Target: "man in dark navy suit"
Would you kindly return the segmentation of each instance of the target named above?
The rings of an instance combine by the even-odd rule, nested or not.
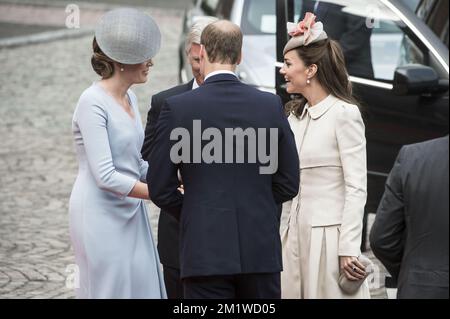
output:
[[[168,89],[157,94],[152,97],[151,106],[148,113],[147,122],[145,130],[145,137],[142,149],[142,156],[146,161],[151,151],[151,144],[155,134],[156,124],[164,102],[168,98],[197,88],[203,83],[204,77],[200,70],[200,39],[203,29],[209,24],[217,20],[217,18],[209,17],[203,17],[195,22],[191,27],[186,40],[185,50],[191,67],[194,78],[187,83]],[[179,248],[179,222],[172,216],[163,210],[160,213],[158,225],[158,251],[164,272],[164,281],[169,299],[179,299],[183,298],[183,290],[180,277]]]
[[[297,195],[299,184],[299,162],[294,138],[284,113],[281,101],[278,96],[255,89],[240,82],[233,72],[241,60],[242,34],[238,26],[228,21],[218,21],[207,26],[202,33],[201,63],[205,76],[205,83],[195,90],[169,98],[165,102],[158,121],[149,161],[150,168],[148,176],[150,196],[154,203],[180,220],[180,262],[185,298],[280,298],[280,273],[282,269],[281,244],[279,233],[279,205]],[[180,170],[184,186],[184,196],[177,189],[179,185],[178,170]]]
[[[383,264],[398,284],[397,299],[449,299],[449,293],[449,135],[445,137],[403,147],[399,154],[387,181],[385,191],[377,211],[376,218],[371,230],[370,239],[371,247],[375,255]]]

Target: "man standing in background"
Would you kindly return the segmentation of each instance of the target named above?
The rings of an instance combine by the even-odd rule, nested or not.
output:
[[[398,283],[398,290],[397,299],[408,299],[447,299],[449,295],[449,180],[449,136],[403,147],[400,152],[386,183],[386,189],[379,206],[370,236],[371,247],[375,255],[383,264],[392,276]]]

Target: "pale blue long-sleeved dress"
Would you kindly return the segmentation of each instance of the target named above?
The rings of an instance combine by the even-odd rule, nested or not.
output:
[[[144,136],[135,95],[129,89],[128,94],[135,116],[134,120],[97,82],[84,91],[80,98],[73,117],[72,127],[79,165],[79,172],[72,191],[69,210],[71,239],[79,272],[79,286],[76,290],[78,298],[167,298],[156,248],[154,244],[147,214],[147,206],[143,200],[127,197],[138,180],[145,181],[148,165],[142,158],[140,152]]]

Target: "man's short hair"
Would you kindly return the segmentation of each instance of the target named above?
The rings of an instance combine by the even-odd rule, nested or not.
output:
[[[197,19],[192,25],[188,34],[186,38],[185,47],[185,51],[188,56],[190,50],[192,46],[192,44],[200,44],[201,40],[201,35],[205,27],[214,22],[218,21],[219,20],[215,17],[209,16],[205,16]]]
[[[222,20],[208,25],[203,31],[201,37],[201,44],[204,46],[209,58],[209,62],[212,63],[231,64],[233,65],[239,62],[242,46],[242,32],[238,26],[229,22],[226,26],[223,19]],[[221,26],[225,25],[225,27]]]

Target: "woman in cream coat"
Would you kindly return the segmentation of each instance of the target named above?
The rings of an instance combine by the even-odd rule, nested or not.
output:
[[[284,50],[285,63],[280,72],[285,77],[288,93],[301,95],[301,99],[288,103],[289,121],[295,137],[300,160],[300,193],[284,207],[286,224],[282,228],[283,256],[283,271],[281,276],[282,298],[370,298],[366,280],[354,295],[346,295],[337,284],[341,272],[350,280],[360,280],[366,277],[365,267],[359,262],[363,215],[366,198],[366,147],[364,127],[360,112],[353,98],[342,52],[337,42],[328,39],[321,23],[315,21],[315,16],[309,13],[299,25],[289,24],[291,38]]]

